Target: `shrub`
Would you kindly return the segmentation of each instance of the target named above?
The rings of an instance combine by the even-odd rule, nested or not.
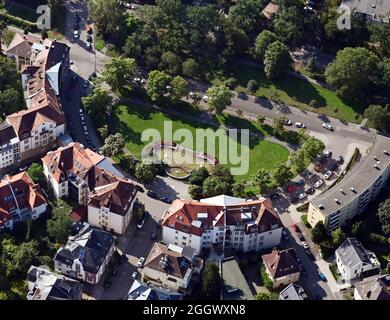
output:
[[[316,100],[314,99],[310,101],[309,104],[310,107],[315,108],[320,107],[319,102]]]
[[[260,274],[263,286],[265,286],[268,290],[272,289],[273,285],[272,280],[271,280],[266,272],[264,265],[262,263],[260,270]]]
[[[253,93],[258,89],[258,85],[257,81],[256,81],[252,79],[248,81],[247,86],[247,90],[252,93]]]
[[[237,84],[237,79],[233,78],[235,77],[231,77],[227,79],[224,82],[225,85],[231,89],[231,90],[235,88]]]

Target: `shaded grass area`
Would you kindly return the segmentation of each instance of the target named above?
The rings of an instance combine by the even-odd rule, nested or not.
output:
[[[333,117],[350,122],[359,123],[362,119],[361,113],[362,111],[362,106],[348,104],[340,99],[334,91],[309,82],[303,79],[288,75],[284,75],[279,79],[273,82],[267,80],[262,69],[240,65],[233,72],[232,76],[237,79],[238,84],[235,90],[242,93],[250,94],[246,87],[249,80],[254,79],[258,83],[259,87],[255,93],[251,93],[256,96],[261,97],[281,103]],[[227,79],[223,76],[219,75],[212,81],[215,85]],[[313,107],[313,102],[317,106]]]
[[[40,16],[36,13],[36,9],[22,5],[16,2],[13,2],[13,4],[7,7],[7,12],[11,15],[16,16],[24,20],[26,20],[33,23],[36,23],[37,19]]]
[[[160,139],[169,141],[170,137],[164,137],[164,122],[171,121],[173,133],[180,129],[188,129],[195,138],[197,129],[209,129],[205,136],[211,138],[216,128],[200,122],[189,121],[176,117],[139,105],[120,105],[115,107],[115,121],[117,130],[122,133],[126,141],[126,146],[130,152],[139,158],[145,145],[157,139]],[[271,169],[276,162],[284,162],[288,160],[289,152],[284,146],[257,138],[251,137],[249,143],[249,148],[245,148],[248,153],[248,157],[243,160],[249,161],[249,169],[247,173],[236,177],[237,180],[241,180],[260,169],[260,168]],[[210,144],[211,148],[207,149],[207,139],[203,141],[203,146],[199,144],[199,139],[195,142],[179,136],[172,139],[185,147],[198,151],[207,153],[221,160],[219,156],[221,150],[226,153],[225,147],[221,145],[221,141],[217,138],[214,144]],[[161,137],[150,138],[142,142],[142,132],[147,129],[156,129]],[[231,137],[227,138],[228,143],[227,148],[234,148],[238,155],[241,156],[241,151],[236,149],[236,141]],[[233,164],[227,164],[227,167],[236,167],[240,165]],[[238,143],[241,137],[238,137]],[[241,146],[240,142],[238,146]]]

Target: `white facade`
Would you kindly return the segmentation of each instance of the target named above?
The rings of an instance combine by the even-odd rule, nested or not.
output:
[[[0,169],[3,168],[7,167],[19,160],[19,140],[16,136],[16,138],[11,139],[8,143],[1,146],[0,147]]]
[[[377,269],[381,266],[375,256],[371,257],[370,260],[371,264],[366,264],[361,262],[356,264],[343,264],[343,263],[337,251],[336,252],[336,261],[338,269],[344,281],[349,282],[357,278],[361,277],[363,273],[372,270]]]
[[[200,253],[203,247],[202,242],[202,237],[197,236],[192,234],[190,234],[165,226],[163,226],[162,231],[162,239],[164,243],[169,244],[171,243],[180,246],[187,246],[193,248],[196,252],[198,254]]]
[[[162,287],[171,289],[177,291],[181,288],[186,289],[188,286],[190,282],[192,275],[193,270],[190,268],[188,268],[186,273],[184,277],[182,278],[176,277],[170,274],[165,273],[158,270],[147,267],[145,267],[143,271],[143,275],[145,278],[145,276],[152,279],[157,281]]]

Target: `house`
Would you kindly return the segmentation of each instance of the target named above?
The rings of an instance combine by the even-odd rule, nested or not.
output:
[[[7,122],[3,122],[0,126],[0,170],[10,166],[16,162],[20,159],[20,155],[19,150],[20,146],[20,142],[13,127],[9,124]]]
[[[297,282],[299,279],[300,273],[300,269],[299,264],[297,260],[297,254],[294,248],[291,248],[283,250],[273,249],[271,253],[262,256],[263,261],[267,275],[269,276],[273,283],[273,288],[275,288]]]
[[[198,201],[175,200],[169,209],[164,212],[162,226],[162,238],[165,243],[170,243],[182,246],[189,246],[199,253],[205,248],[230,248],[234,250],[246,252],[254,250],[258,250],[275,247],[280,243],[282,234],[283,226],[269,199],[247,200],[246,199],[223,195],[215,197],[209,198]]]
[[[342,5],[349,7],[353,13],[359,13],[366,16],[371,19],[375,22],[380,22],[389,23],[390,17],[390,2],[385,0],[384,1],[372,0],[343,0]]]
[[[262,14],[269,20],[273,20],[274,18],[277,14],[279,10],[279,5],[274,2],[275,1],[270,1],[266,7],[262,10]]]
[[[294,283],[291,283],[279,293],[279,300],[307,300],[308,298],[307,294],[306,293],[303,288],[299,285]]]
[[[51,272],[49,268],[31,266],[27,274],[28,288],[27,300],[81,300],[82,292],[82,284],[77,281],[55,273]]]
[[[54,258],[54,268],[56,272],[59,272],[74,279],[80,280],[92,284],[98,283],[102,275],[108,266],[115,249],[115,237],[105,231],[91,227],[87,223],[80,225],[76,225],[80,228],[74,236],[70,236],[66,245],[61,247],[57,252]]]
[[[152,300],[182,300],[184,295],[170,290],[169,289],[152,287],[142,282],[135,280],[132,285],[129,291],[128,296],[128,300],[141,300],[145,301]]]
[[[390,300],[390,275],[380,275],[369,278],[361,282],[355,284],[354,295],[354,300]]]
[[[199,273],[203,267],[203,260],[195,256],[195,250],[187,247],[180,247],[172,244],[166,245],[159,243],[155,243],[150,252],[145,262],[143,270],[143,281],[148,282],[166,288],[183,293],[185,293],[189,290],[192,278],[194,275]]]
[[[7,229],[12,230],[16,223],[30,219],[34,220],[40,217],[47,209],[47,203],[39,185],[34,183],[27,172],[22,172],[12,176],[6,175],[0,182],[0,231]]]
[[[362,279],[381,273],[380,264],[374,253],[364,248],[360,241],[355,238],[347,238],[335,252],[336,257],[336,261],[338,269],[342,277],[344,282],[350,282],[358,278]]]
[[[46,156],[42,158],[44,173],[47,180],[57,198],[64,197],[68,197],[83,206],[87,207],[88,224],[120,234],[125,232],[130,221],[133,207],[136,197],[137,189],[135,185],[126,179],[107,171],[104,168],[111,168],[106,166],[105,158],[78,143],[72,143],[65,147],[61,147],[55,151],[51,151]],[[103,168],[99,165],[104,162]]]
[[[235,257],[230,257],[221,261],[220,266],[220,270],[221,276],[224,282],[222,293],[222,300],[253,300],[254,298],[252,293]]]

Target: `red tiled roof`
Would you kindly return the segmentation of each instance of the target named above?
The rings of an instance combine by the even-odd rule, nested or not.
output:
[[[294,248],[291,248],[279,251],[275,249],[269,254],[263,255],[262,257],[264,264],[268,271],[274,279],[300,272],[299,264],[296,259],[297,254]]]
[[[74,209],[71,213],[71,218],[73,222],[86,221],[88,220],[88,216],[87,207],[85,206],[79,206],[78,208]]]

